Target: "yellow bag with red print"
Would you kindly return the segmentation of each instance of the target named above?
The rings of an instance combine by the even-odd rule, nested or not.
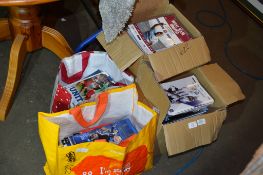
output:
[[[150,108],[138,101],[137,87],[133,84],[122,88],[112,89],[98,96],[97,102],[87,103],[73,109],[56,113],[47,113],[39,112],[38,116],[39,132],[43,146],[47,161],[44,170],[47,175],[133,175],[141,173],[152,168],[153,162],[153,153],[157,122],[157,114]],[[110,142],[87,142],[65,147],[59,144],[61,139],[80,131],[86,129],[102,126],[103,124],[112,123],[119,121],[128,117],[138,132],[133,138],[118,145]]]

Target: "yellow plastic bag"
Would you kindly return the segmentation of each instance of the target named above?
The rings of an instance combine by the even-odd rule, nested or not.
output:
[[[112,89],[99,96],[97,103],[88,103],[81,105],[79,109],[69,110],[51,114],[39,112],[38,116],[39,132],[47,160],[44,170],[47,175],[135,175],[152,168],[153,162],[153,153],[157,122],[157,114],[151,109],[138,101],[137,87],[133,84],[122,88]],[[87,128],[101,125],[102,124],[117,121],[127,117],[130,119],[138,131],[132,140],[120,146],[109,142],[88,142],[66,147],[58,145],[61,138]]]

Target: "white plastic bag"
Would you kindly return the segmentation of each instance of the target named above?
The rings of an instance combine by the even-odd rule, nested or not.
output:
[[[83,80],[93,81],[96,82],[91,78],[98,78],[99,75],[101,75],[99,78],[103,75],[107,77],[111,80],[113,80],[109,82],[115,82],[114,86],[119,86],[116,84],[127,85],[133,83],[133,77],[119,70],[115,64],[110,58],[106,52],[89,52],[85,51],[73,55],[73,56],[65,58],[61,61],[58,74],[56,78],[54,89],[52,97],[50,112],[57,112],[69,109],[85,102],[89,102],[95,100],[95,92],[92,92],[92,94],[88,94],[89,98],[85,98],[84,91],[81,98],[80,91],[74,89],[76,83],[82,83]],[[73,86],[73,90],[71,92],[71,88],[69,88]]]

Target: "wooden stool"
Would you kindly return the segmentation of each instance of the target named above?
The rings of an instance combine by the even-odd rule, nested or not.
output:
[[[34,51],[43,47],[48,49],[55,53],[59,58],[63,58],[72,55],[73,52],[67,42],[61,34],[57,31],[51,28],[41,25],[41,20],[39,14],[39,8],[37,5],[45,3],[53,2],[58,0],[0,0],[0,6],[9,6],[9,19],[0,19],[0,40],[12,39],[13,41],[10,54],[8,73],[5,86],[0,102],[0,121],[5,120],[8,112],[11,107],[14,95],[18,85],[23,64],[24,59],[27,53]]]

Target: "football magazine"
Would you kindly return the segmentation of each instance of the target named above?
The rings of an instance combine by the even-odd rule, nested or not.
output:
[[[187,41],[191,39],[192,38],[191,36],[186,30],[178,21],[175,16],[169,15],[161,17],[152,19],[142,22],[128,25],[128,33],[130,37],[131,37],[141,50],[147,54],[151,54],[157,51],[163,50],[163,49],[171,47],[176,44],[179,44]]]
[[[95,95],[106,90],[107,89],[111,87],[115,87],[116,83],[113,80],[106,72],[102,72],[99,70],[98,70],[85,79],[68,85],[64,87],[71,95],[72,97],[70,107],[74,107],[84,102],[94,101]]]
[[[202,108],[204,108],[214,103],[214,100],[202,86],[194,75],[191,76],[177,80],[164,83],[161,84],[162,89],[163,88],[167,95],[170,101],[170,107],[168,111],[167,115],[172,116],[193,111],[197,111]]]

